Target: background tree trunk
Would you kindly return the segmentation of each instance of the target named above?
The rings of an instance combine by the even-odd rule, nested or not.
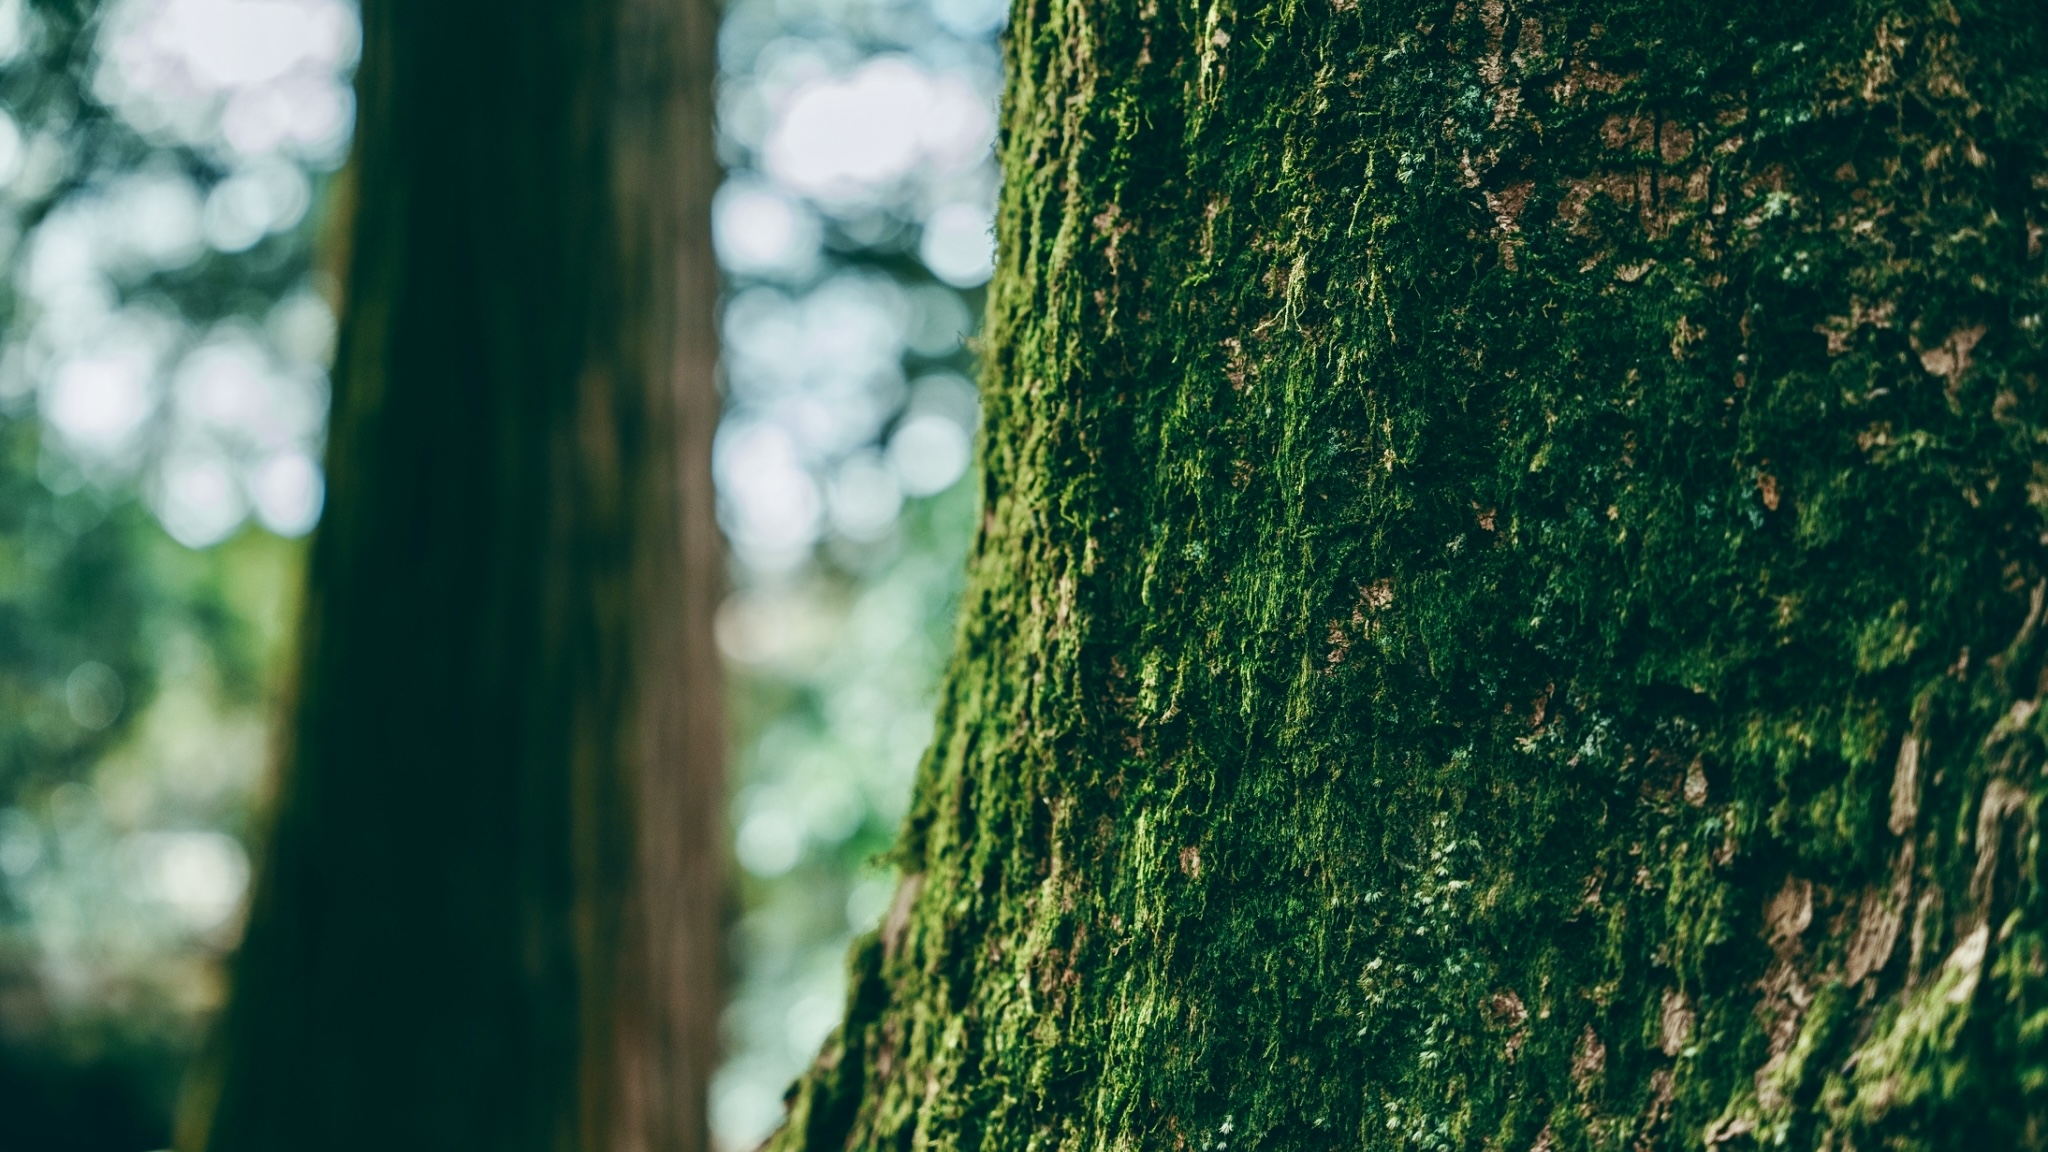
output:
[[[1695,4],[1449,2],[1033,0],[1014,9],[985,401],[986,506],[956,659],[898,860],[906,875],[894,910],[854,955],[848,1021],[798,1088],[777,1148],[1317,1148],[2042,1147],[2048,1135],[2048,917],[2039,845],[2048,465],[2043,227],[2048,227],[2048,8],[2018,0]]]
[[[721,573],[709,488],[716,275],[708,235],[713,7],[693,0],[371,0],[366,4],[350,259],[330,449],[330,502],[314,548],[296,715],[219,1053],[196,1087],[186,1147],[231,1150],[406,1148],[700,1150],[706,1143],[703,1091],[715,1054],[721,858],[720,709],[709,626]]]

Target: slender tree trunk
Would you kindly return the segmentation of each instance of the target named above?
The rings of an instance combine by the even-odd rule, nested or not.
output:
[[[985,402],[986,510],[938,731],[897,856],[907,879],[879,934],[855,948],[848,1021],[801,1083],[775,1149],[1166,1149],[1995,1148],[2048,1146],[2048,902],[2040,858],[2047,480],[2048,8],[2027,0],[1676,3],[1030,0],[1014,14]]]
[[[705,1148],[704,1088],[716,1049],[722,736],[709,623],[721,572],[709,491],[715,274],[708,238],[713,7],[695,0],[369,0],[365,9],[350,265],[330,446],[330,502],[314,548],[295,722],[217,1056],[197,1082],[185,1146],[220,1151],[334,1148],[684,1150]]]

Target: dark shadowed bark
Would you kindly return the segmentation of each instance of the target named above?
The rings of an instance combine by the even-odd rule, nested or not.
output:
[[[690,0],[373,0],[367,3],[344,322],[331,432],[329,506],[314,546],[294,724],[284,744],[274,817],[216,1055],[197,1079],[184,1145],[222,1152],[369,1148],[687,1150],[706,1146],[703,1092],[716,1047],[721,726],[709,625],[721,569],[709,494],[715,274],[708,239],[713,6]]]
[[[2048,897],[2039,857],[2048,573],[2048,276],[2048,9],[2030,0],[1760,3],[1024,0],[1013,14],[985,401],[986,505],[955,663],[897,859],[907,878],[879,932],[854,950],[848,1019],[796,1090],[779,1149],[1246,1149],[2004,1148],[2048,1146]]]

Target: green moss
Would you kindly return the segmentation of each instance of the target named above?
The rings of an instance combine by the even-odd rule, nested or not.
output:
[[[1767,5],[1278,3],[1262,8],[1036,0],[1014,14],[987,370],[986,507],[940,724],[896,858],[915,885],[858,963],[849,1021],[804,1082],[778,1149],[1440,1148],[2011,1147],[2047,1143],[2034,800],[2044,748],[2036,715],[2048,449],[2042,226],[2048,226],[2048,15],[2023,3]],[[1982,924],[1995,927],[1964,996],[1955,951]]]

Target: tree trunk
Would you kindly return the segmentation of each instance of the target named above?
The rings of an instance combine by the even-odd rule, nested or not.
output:
[[[708,234],[713,6],[691,0],[371,0],[367,3],[344,327],[329,451],[330,501],[313,550],[296,713],[218,1054],[196,1084],[184,1146],[216,1151],[345,1148],[686,1150],[706,1147],[703,1095],[716,1045],[722,735],[710,622],[721,571],[709,489],[715,275]]]
[[[986,502],[957,653],[898,858],[906,879],[879,933],[854,950],[848,1020],[798,1087],[776,1149],[1137,1149],[1998,1148],[2048,1145],[2048,901],[2039,858],[2047,557],[2048,8],[2022,0],[1689,4],[1285,0],[1262,8],[1127,0],[1020,3],[1009,36],[1000,247],[987,350]]]

